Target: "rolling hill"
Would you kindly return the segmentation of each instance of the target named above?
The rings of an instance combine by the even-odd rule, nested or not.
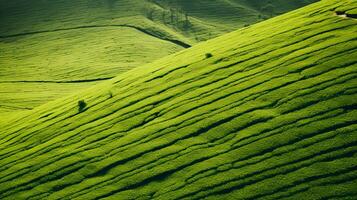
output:
[[[25,113],[18,113],[11,118],[0,120],[0,199],[7,199],[234,199],[357,199],[357,101],[357,37],[357,2],[350,0],[324,0],[306,7],[199,44],[191,48],[134,69],[73,95],[50,102]]]
[[[0,113],[19,110],[29,110],[44,103],[91,86],[104,80],[112,78],[121,73],[189,47],[199,42],[276,15],[315,1],[311,0],[303,2],[298,0],[280,1],[255,1],[237,0],[233,1],[219,0],[172,1],[120,0],[79,0],[75,1],[65,0],[0,0],[0,92],[4,95],[0,95]]]

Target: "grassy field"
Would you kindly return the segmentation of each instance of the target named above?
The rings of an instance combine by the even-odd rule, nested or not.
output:
[[[183,47],[178,46],[167,41],[161,40],[138,31],[123,27],[124,28],[97,28],[93,30],[82,29],[84,30],[61,31],[54,33],[35,34],[34,36],[16,38],[16,49],[13,42],[6,43],[5,39],[1,45],[0,64],[2,70],[0,73],[0,90],[3,95],[0,96],[0,112],[8,110],[12,111],[14,107],[21,109],[35,107],[49,101],[74,92],[81,88],[85,88],[92,85],[94,80],[100,80],[112,78],[117,74],[150,61],[155,58],[163,57],[183,49]],[[132,41],[138,41],[138,37],[141,41],[136,43]],[[43,41],[39,43],[33,41]],[[158,51],[159,46],[162,50]]]
[[[121,74],[113,79],[105,81],[79,93],[53,101],[29,111],[16,113],[10,118],[0,120],[0,199],[7,199],[228,199],[357,199],[357,109],[357,52],[356,27],[357,2],[350,0],[324,0],[306,7],[197,45],[191,48]]]
[[[79,0],[75,1],[63,0],[16,0],[10,1],[0,0],[0,94],[0,113],[31,109],[46,102],[77,92],[79,88],[87,88],[93,85],[93,81],[111,78],[119,74],[184,49],[199,42],[256,22],[301,6],[314,1],[310,0],[303,3],[296,0],[282,1],[274,1],[271,6],[277,8],[272,10],[263,9],[270,3],[239,0],[240,1],[207,0],[181,1],[111,0],[102,1],[92,0]]]

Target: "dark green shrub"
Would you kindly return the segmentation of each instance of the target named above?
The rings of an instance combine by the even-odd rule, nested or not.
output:
[[[81,101],[78,101],[79,112],[83,112],[85,109],[87,105],[84,100],[79,100]]]
[[[336,15],[344,15],[345,13],[345,11],[335,11]]]
[[[207,53],[205,54],[206,58],[210,58],[214,56],[210,53]]]

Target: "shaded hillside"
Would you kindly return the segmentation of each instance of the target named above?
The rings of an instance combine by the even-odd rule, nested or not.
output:
[[[165,5],[173,7],[177,7],[187,13],[194,17],[217,27],[224,26],[229,29],[229,27],[235,29],[239,25],[248,25],[257,21],[260,21],[285,12],[291,10],[304,6],[310,3],[316,2],[319,0],[287,0],[289,1],[283,0],[213,0],[209,1],[203,0],[197,0],[193,1],[189,0],[152,0],[152,2],[156,2],[161,5]]]
[[[122,74],[80,93],[45,104],[25,114],[19,114],[12,119],[0,122],[0,199],[7,199],[260,199],[355,199],[357,179],[357,112],[356,108],[357,86],[357,60],[356,19],[336,15],[335,11],[356,14],[357,3],[353,1],[325,0],[307,7],[197,45],[192,48]]]
[[[4,95],[0,95],[0,112],[31,109],[46,102],[86,88],[92,85],[94,80],[108,79],[136,67],[181,50],[201,41],[258,21],[270,16],[239,4],[225,1],[202,0],[198,1],[179,1],[173,4],[169,1],[119,0],[19,0],[8,1],[0,0],[0,92]],[[282,7],[284,11],[300,6],[293,0],[289,0],[291,7]]]
[[[186,38],[204,40],[210,37],[203,32],[210,32],[212,37],[229,30],[233,30],[248,23],[253,23],[272,16],[318,1],[319,0],[262,0],[258,1],[238,0],[197,0],[193,1],[185,0],[98,0],[81,0],[77,1],[61,0],[44,0],[40,1],[32,0],[20,0],[10,1],[0,0],[0,6],[1,15],[0,24],[2,27],[1,31],[1,36],[9,36],[23,33],[27,33],[64,28],[68,28],[86,25],[119,25],[128,24],[146,29],[154,34],[175,38],[182,40]],[[185,14],[187,14],[190,28],[186,29],[180,25],[185,21]],[[155,22],[151,25],[148,21]],[[195,42],[189,40],[185,42]]]

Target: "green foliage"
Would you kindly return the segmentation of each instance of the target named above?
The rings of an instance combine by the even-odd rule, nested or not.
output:
[[[205,56],[206,58],[210,58],[214,56],[210,53],[206,53]]]
[[[79,112],[83,112],[85,109],[87,105],[84,100],[80,100],[79,102],[78,100],[78,108]]]
[[[192,199],[330,199],[337,198],[354,199],[357,180],[356,174],[357,164],[357,102],[357,60],[356,23],[354,19],[336,16],[332,9],[342,7],[347,11],[353,10],[357,5],[351,1],[326,0],[304,8],[196,45],[191,48],[137,68],[77,93],[48,103],[26,113],[20,113],[5,119],[0,117],[0,199]],[[77,99],[83,99],[91,108],[78,114]],[[214,56],[208,60],[204,56],[208,51]],[[108,90],[116,95],[108,99]]]
[[[266,5],[265,5],[261,8],[262,12],[268,13],[270,16],[273,16],[275,11],[275,7],[270,3]]]

